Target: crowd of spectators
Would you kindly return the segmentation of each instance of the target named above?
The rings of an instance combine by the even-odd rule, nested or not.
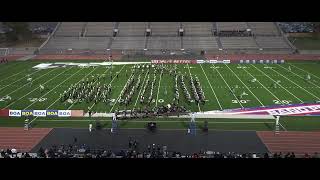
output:
[[[280,21],[279,26],[285,33],[305,33],[314,32],[314,24],[313,24],[310,22],[281,22]]]
[[[85,145],[76,146],[78,145],[65,145],[53,146],[50,148],[45,148],[47,149],[40,148],[37,153],[20,153],[15,149],[0,150],[0,158],[208,158],[221,159],[225,158],[232,159],[255,158],[320,158],[319,153],[314,153],[313,155],[307,154],[300,156],[296,156],[294,152],[286,153],[245,153],[239,153],[231,152],[225,153],[209,151],[201,151],[196,153],[190,154],[184,154],[180,152],[172,151],[168,151],[167,146],[163,146],[152,144],[143,149],[139,150],[138,142],[134,141],[129,142],[129,148],[122,150],[116,151],[108,149],[101,148],[97,149],[91,149]]]

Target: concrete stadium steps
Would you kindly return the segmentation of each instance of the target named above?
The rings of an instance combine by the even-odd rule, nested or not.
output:
[[[291,49],[291,47],[285,42],[284,37],[280,36],[281,37],[256,37],[256,41],[261,48],[284,48]]]
[[[110,39],[109,37],[80,37],[82,38],[74,37],[53,37],[55,38],[51,38],[47,44],[43,48],[43,50],[48,49],[70,49],[68,48],[77,49],[93,49],[91,50],[100,49],[106,49],[108,46]]]
[[[41,141],[52,129],[53,128],[36,128],[26,131],[22,128],[17,128],[1,127],[0,130],[0,149],[5,149],[9,148],[10,149],[14,148],[18,150],[19,151],[24,152],[29,151]]]
[[[284,153],[289,152],[293,152],[297,155],[302,155],[306,153],[311,154],[311,155],[315,153],[320,151],[320,132],[310,132],[288,131],[284,131],[277,135],[273,132],[269,131],[259,131],[257,133],[265,145],[266,145],[270,152],[275,153],[279,153],[280,152]]]
[[[85,22],[62,22],[60,26],[56,32],[55,31],[55,36],[64,36],[68,37],[69,36],[74,37],[78,37],[80,34],[82,30],[84,25],[85,25]]]
[[[83,55],[38,55],[32,59],[39,60],[104,60],[108,59],[109,56],[107,55],[87,55],[89,56]],[[114,60],[118,60],[122,58],[122,55],[112,54],[112,59]]]
[[[183,36],[183,47],[185,50],[189,50],[193,49],[202,50],[215,49],[219,49],[218,43],[215,37],[211,36],[205,37],[189,37],[185,36],[184,38]]]
[[[211,36],[213,35],[212,31],[213,23],[211,22],[182,22],[182,27],[184,28],[184,32],[185,36],[202,36],[206,37]]]
[[[248,28],[246,22],[217,22],[217,29],[220,31],[230,31],[245,30]]]
[[[88,22],[86,30],[86,36],[89,37],[111,37],[113,35],[113,31],[115,26],[115,23],[113,22]]]
[[[178,36],[178,31],[180,27],[180,23],[178,22],[151,22],[150,25],[152,36]]]
[[[223,49],[258,49],[258,46],[256,44],[255,39],[254,41],[253,37],[220,37],[220,39]]]
[[[268,35],[279,36],[280,34],[276,26],[273,22],[248,22],[248,25],[251,30],[252,31],[254,35],[258,36],[259,35]]]
[[[149,37],[148,42],[147,49],[154,50],[180,50],[182,48],[181,45],[181,38],[179,37],[151,37],[153,36]]]
[[[114,49],[122,50],[120,49],[127,50],[142,50],[146,47],[145,46],[146,37],[114,37],[112,42],[111,47],[112,51]]]
[[[119,22],[118,28],[119,30],[119,32],[117,36],[145,36],[145,33],[148,26],[148,23],[146,22]]]

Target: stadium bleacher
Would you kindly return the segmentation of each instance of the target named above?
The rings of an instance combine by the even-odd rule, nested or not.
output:
[[[212,52],[216,53],[219,49],[225,53],[229,53],[238,51],[242,53],[265,53],[278,52],[277,50],[285,51],[282,53],[293,53],[293,47],[289,45],[276,23],[272,22],[67,22],[63,22],[58,27],[54,35],[41,50],[39,54],[44,54],[47,52],[56,52],[60,50],[72,49],[77,50],[93,50],[96,52],[104,52],[105,49],[118,50],[127,50],[142,51],[138,53],[150,54],[164,50],[174,51],[183,49],[196,52],[200,54],[200,51]],[[178,32],[181,27],[184,31],[184,35],[181,37]],[[146,37],[146,30],[151,28],[151,35]],[[114,29],[118,29],[118,33],[115,36],[113,33]],[[246,32],[251,29],[251,34]]]

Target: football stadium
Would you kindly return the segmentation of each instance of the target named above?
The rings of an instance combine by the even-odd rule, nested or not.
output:
[[[320,51],[317,44],[319,24],[310,22],[28,22],[20,23],[0,22],[0,158],[76,158],[80,157],[97,158],[265,158],[319,158],[320,146]],[[22,32],[17,37],[14,32]]]

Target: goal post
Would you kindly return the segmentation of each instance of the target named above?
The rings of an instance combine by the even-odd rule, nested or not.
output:
[[[274,129],[275,135],[279,135],[280,133],[280,121],[279,123],[280,119],[280,116],[275,116],[275,131]]]

